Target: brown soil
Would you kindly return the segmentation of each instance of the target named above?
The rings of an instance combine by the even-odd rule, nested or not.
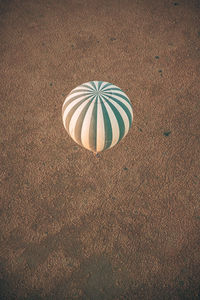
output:
[[[200,124],[200,2],[196,0],[154,0],[117,0],[71,0],[44,1],[34,0],[1,0],[0,32],[1,104],[1,149],[0,173],[1,185],[1,244],[0,248],[1,264],[1,299],[95,299],[156,299],[200,299],[200,197],[200,145],[199,140]],[[61,107],[66,96],[74,87],[91,80],[99,80],[111,82],[124,90],[132,101],[134,112],[134,123],[127,137],[118,145],[96,157],[90,152],[76,145],[64,130],[61,117]]]

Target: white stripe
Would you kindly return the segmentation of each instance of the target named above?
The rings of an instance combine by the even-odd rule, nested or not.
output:
[[[108,89],[116,89],[116,88],[123,92],[124,93],[118,86],[111,84],[108,86],[106,86],[104,90],[106,91]],[[104,84],[104,86],[105,86],[105,85]]]
[[[126,94],[121,90],[114,90],[110,89],[112,90],[106,89],[102,91],[106,94],[109,93],[116,93],[125,97],[128,99],[129,102],[130,100]]]
[[[111,93],[112,91],[112,90],[108,90],[110,89],[114,89],[118,88],[120,90],[113,90],[113,92],[113,93],[117,93],[121,95],[122,95],[127,98],[130,103],[131,103],[130,99],[129,98],[125,93],[126,92],[123,92],[120,88],[116,86],[111,84],[112,85],[108,86],[104,89],[103,88],[103,92],[107,93],[105,92],[107,92]]]
[[[98,81],[94,81],[94,83],[96,87],[97,91],[98,89]]]
[[[127,115],[123,108],[117,103],[113,101],[112,102],[112,103],[118,111],[122,118],[124,122],[125,128],[124,136],[122,138],[128,133],[129,127],[129,120]]]
[[[95,102],[96,101],[92,101],[91,104],[88,109],[84,118],[81,131],[81,142],[83,146],[84,147],[89,150],[91,150],[89,144],[89,132],[91,119],[94,106]]]
[[[109,148],[113,147],[118,141],[119,137],[119,128],[117,120],[114,113],[110,107],[105,101],[104,104],[107,110],[107,112],[109,116],[112,129],[112,142]]]
[[[92,89],[94,92],[94,88],[92,84],[90,83],[92,82],[88,82],[84,84],[86,84],[89,85]]]
[[[73,89],[70,93],[76,91],[78,89],[82,89],[86,91],[90,91],[91,90],[87,87],[81,85]],[[87,84],[89,83],[84,83]]]
[[[126,93],[122,91],[119,87],[112,85],[107,87],[102,91],[106,93],[107,92],[111,93],[113,88],[113,93],[117,93],[123,95],[124,96],[130,101],[129,97],[125,94]],[[116,88],[118,89],[120,90],[116,90]]]
[[[107,95],[111,95],[111,97],[113,93],[114,95],[114,93],[119,95],[118,96],[122,95],[122,96],[126,97],[128,101],[130,101],[126,94],[124,92],[117,90],[104,90],[103,93]]]
[[[65,121],[66,123],[67,116],[70,111],[74,106],[85,98],[85,96],[83,96],[73,101],[68,105],[63,113],[63,121],[65,127]],[[84,101],[84,103],[87,103],[91,100],[92,96],[91,97]],[[66,127],[65,128],[66,130]]]
[[[81,113],[84,108],[88,103],[88,101],[84,101],[75,111],[70,121],[69,126],[69,133],[71,136],[75,141],[76,143],[77,141],[75,134],[75,131],[76,123]]]
[[[103,90],[105,85],[109,84],[111,84],[107,82],[103,82],[100,88],[101,92]]]
[[[112,97],[120,101],[121,102],[127,107],[131,114],[133,120],[133,112],[131,104],[130,104],[125,100],[119,96],[114,95],[112,96],[111,94]],[[111,99],[110,99],[108,100],[111,101],[112,105],[115,101]],[[109,95],[105,95],[104,93],[103,98],[104,96],[109,98]]]
[[[87,96],[88,91],[88,90],[85,92],[78,92],[68,95],[63,104],[63,108],[65,104],[74,97],[77,96],[79,96],[82,97],[80,96],[84,97],[82,96],[86,97],[90,95],[88,94]]]
[[[97,152],[99,152],[103,150],[105,143],[105,128],[103,114],[102,109],[102,105],[98,96],[97,109],[97,135],[96,139],[97,147]]]

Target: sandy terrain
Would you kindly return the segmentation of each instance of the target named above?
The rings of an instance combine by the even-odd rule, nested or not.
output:
[[[153,299],[200,299],[200,145],[199,141],[200,127],[200,0],[153,0],[64,0],[0,0],[0,66],[1,74],[0,85],[1,125],[0,148],[1,241],[0,246],[1,276],[0,299],[52,300],[77,299],[136,299],[140,300]],[[63,102],[67,94],[75,87],[90,80],[99,80],[111,82],[124,90],[132,102],[134,111],[134,123],[129,133],[116,147],[102,153],[99,158],[74,143],[63,128],[61,112]]]

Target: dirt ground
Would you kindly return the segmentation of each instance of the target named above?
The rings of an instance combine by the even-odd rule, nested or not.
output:
[[[200,299],[200,145],[199,141],[200,127],[200,0],[194,0],[120,0],[0,0],[0,61],[1,77],[0,81],[1,105],[0,125],[1,131],[0,143],[1,159],[0,163],[1,197],[1,241],[0,245],[1,275],[0,299],[52,300],[75,299],[136,299],[140,300],[153,299]],[[132,102],[134,111],[134,122],[128,134],[118,145],[96,157],[90,152],[75,144],[63,128],[61,112],[63,102],[67,94],[75,87],[90,80],[108,81],[123,89]]]

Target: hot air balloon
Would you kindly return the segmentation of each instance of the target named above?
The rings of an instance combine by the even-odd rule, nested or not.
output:
[[[75,88],[70,92],[63,103],[62,114],[63,123],[66,130],[73,140],[80,145],[93,152],[97,153],[110,148],[117,144],[120,140],[126,136],[131,126],[133,118],[133,114],[132,105],[127,95],[118,87],[110,83],[101,81],[90,81]]]

